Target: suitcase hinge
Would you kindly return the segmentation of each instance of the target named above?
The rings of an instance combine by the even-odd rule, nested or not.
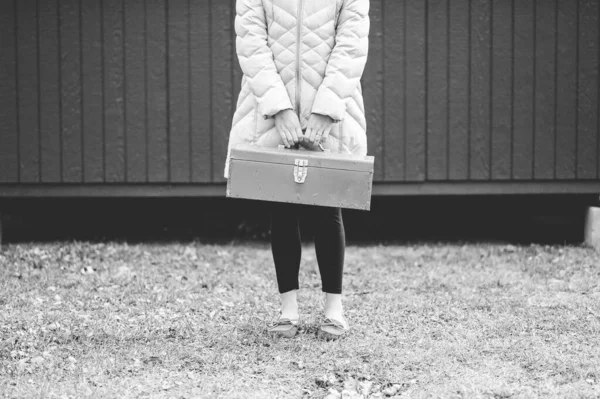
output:
[[[302,159],[295,159],[294,176],[294,178],[295,182],[300,184],[304,183],[307,176],[308,170],[307,165],[308,167],[308,160]]]

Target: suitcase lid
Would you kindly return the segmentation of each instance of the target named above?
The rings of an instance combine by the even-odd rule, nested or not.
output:
[[[358,156],[350,154],[344,154],[329,152],[324,152],[308,150],[301,147],[300,149],[273,148],[243,143],[244,144],[238,144],[231,149],[230,159],[232,159],[255,162],[294,165],[296,159],[301,159],[308,160],[308,166],[312,168],[325,168],[341,170],[361,171],[373,173],[374,156]]]

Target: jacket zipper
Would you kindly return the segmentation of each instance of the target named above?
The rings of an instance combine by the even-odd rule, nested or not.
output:
[[[301,52],[301,36],[303,20],[302,11],[303,13],[303,0],[298,0],[298,18],[297,37],[296,60],[296,105],[298,118],[300,121],[301,111]]]

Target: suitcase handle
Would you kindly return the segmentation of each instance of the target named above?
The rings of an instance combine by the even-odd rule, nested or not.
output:
[[[278,149],[283,150],[307,150],[303,147],[301,147],[299,143],[298,143],[293,146],[294,147],[289,147],[289,148],[283,145],[278,145]],[[325,149],[320,142],[318,145],[318,147],[321,151],[322,152],[329,153],[332,151],[329,149]]]

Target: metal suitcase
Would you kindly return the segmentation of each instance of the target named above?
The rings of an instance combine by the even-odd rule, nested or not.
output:
[[[363,210],[370,210],[374,162],[374,157],[332,153],[327,151],[313,151],[302,148],[294,149],[261,147],[249,144],[239,144],[231,149],[226,196],[232,198],[238,198],[334,207]]]

